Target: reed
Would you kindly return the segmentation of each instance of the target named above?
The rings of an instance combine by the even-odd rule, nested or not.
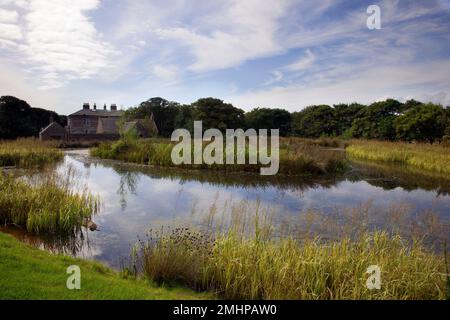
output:
[[[321,175],[328,174],[332,175],[340,173],[344,171],[346,167],[345,154],[342,152],[337,152],[333,150],[328,150],[315,143],[304,143],[303,139],[295,138],[283,138],[280,142],[280,162],[279,173],[287,175]],[[172,162],[171,154],[174,143],[166,139],[149,139],[133,141],[124,139],[118,141],[102,143],[98,147],[91,149],[91,155],[102,158],[112,159],[141,164],[146,164],[160,166],[175,166]],[[259,172],[261,165],[243,164],[215,164],[211,165],[203,164],[182,164],[175,167],[188,169],[223,170],[229,172]],[[248,160],[248,147],[245,152]]]
[[[23,138],[12,141],[0,141],[0,167],[8,166],[25,167],[39,167],[61,160],[63,157],[63,153],[59,150],[56,149],[56,144],[52,142],[41,142],[40,140],[33,138]]]
[[[424,170],[431,171],[443,174],[450,174],[450,148],[443,145],[435,144],[392,142],[371,141],[361,140],[353,140],[345,152],[351,157],[364,160],[387,162],[402,164]]]
[[[46,174],[40,178],[39,182],[33,184],[18,178],[14,178],[12,175],[0,174],[0,223],[7,224],[12,224],[24,228],[29,232],[36,234],[45,234],[74,235],[81,229],[82,225],[98,212],[99,202],[97,198],[85,190],[80,192],[73,191],[73,173],[68,172],[64,177],[57,174]]]
[[[445,299],[447,275],[445,259],[441,255],[429,250],[419,238],[407,239],[396,233],[384,231],[374,231],[362,230],[356,235],[348,235],[333,240],[316,237],[275,236],[272,218],[257,208],[253,214],[238,212],[223,226],[205,229],[189,226],[166,228],[150,231],[145,240],[140,240],[135,249],[134,270],[141,272],[149,279],[160,284],[182,284],[200,291],[204,290],[211,291],[226,299]],[[367,268],[372,265],[381,267],[381,289],[369,290],[366,285],[368,275]],[[212,215],[217,214],[217,209],[213,209]]]

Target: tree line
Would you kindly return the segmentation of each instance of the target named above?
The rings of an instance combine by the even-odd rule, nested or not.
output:
[[[223,131],[228,128],[279,129],[282,136],[298,136],[311,138],[328,137],[359,138],[385,140],[426,141],[431,143],[450,135],[450,108],[435,104],[409,100],[404,103],[392,99],[376,102],[369,105],[358,104],[314,105],[293,113],[281,108],[255,108],[247,113],[217,98],[202,98],[188,105],[164,99],[160,97],[154,97],[126,110],[124,114],[124,119],[144,119],[153,116],[161,136],[170,137],[173,131],[179,127],[193,131],[193,121],[202,120],[204,129],[215,128]],[[31,107],[27,102],[11,96],[1,96],[0,101],[0,138],[7,139],[38,135],[41,128],[49,124],[51,118],[65,127],[67,121],[66,117],[44,109]]]
[[[279,129],[282,136],[298,136],[311,138],[328,137],[359,138],[385,140],[426,141],[432,143],[450,134],[450,108],[435,104],[409,100],[404,103],[391,99],[366,105],[355,103],[350,104],[324,105],[315,105],[307,107],[300,111],[291,113],[281,108],[255,108],[248,112],[215,98],[202,98],[191,104],[185,105],[158,97],[155,97],[125,111],[125,117],[130,119],[149,117],[152,113],[161,136],[169,137],[176,128],[185,128],[192,131],[194,120],[201,120],[204,128],[216,128],[223,131],[227,128]]]
[[[0,96],[0,139],[14,139],[20,137],[38,136],[41,129],[45,127],[49,124],[51,119],[65,126],[67,122],[66,117],[58,114],[55,112],[40,108],[33,108],[25,101],[12,96]]]

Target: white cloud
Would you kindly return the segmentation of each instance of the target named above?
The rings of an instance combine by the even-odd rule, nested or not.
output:
[[[426,95],[427,92],[450,92],[450,79],[447,72],[450,68],[450,62],[446,60],[420,64],[389,66],[370,69],[337,81],[327,79],[327,76],[312,83],[291,85],[274,87],[268,90],[251,91],[245,94],[231,97],[227,100],[238,106],[254,106],[269,105],[275,107],[284,107],[292,111],[297,111],[309,105],[318,104],[330,104],[358,102],[363,103],[369,103],[391,97],[401,100],[408,98],[414,98],[418,100],[424,98],[447,105],[450,104],[450,100],[448,95],[437,94],[432,96]],[[439,98],[444,100],[438,101]]]
[[[179,77],[180,70],[175,66],[173,65],[161,65],[157,64],[152,66],[152,71],[151,69],[152,74],[167,83],[172,83],[176,82]]]
[[[269,5],[262,5],[260,0],[250,0],[244,1],[232,0],[226,2],[227,6],[220,6],[206,16],[200,19],[201,25],[198,29],[195,25],[187,27],[162,27],[154,31],[161,39],[175,40],[186,46],[194,58],[194,62],[190,65],[188,69],[198,72],[221,69],[238,66],[245,61],[256,58],[272,55],[284,51],[275,38],[279,25],[279,20],[286,11],[291,1],[283,0],[273,2]]]
[[[286,69],[287,69],[291,71],[301,71],[306,69],[312,65],[315,60],[315,56],[308,48],[305,54],[305,55],[293,63],[287,66]]]
[[[271,85],[275,83],[277,83],[283,80],[284,76],[284,75],[281,71],[277,70],[271,72],[272,77],[263,84],[266,85]]]
[[[103,40],[92,22],[85,12],[98,8],[99,0],[83,0],[79,1],[61,0],[29,0],[26,6],[19,4],[23,13],[23,25],[11,24],[6,28],[4,24],[0,24],[0,38],[4,38],[2,30],[6,30],[11,37],[8,39],[19,40],[17,48],[24,57],[25,67],[34,75],[42,80],[41,88],[47,89],[61,87],[71,80],[78,79],[86,79],[96,75],[103,69],[108,67],[109,59],[113,52],[111,46]],[[9,19],[13,20],[11,14]]]
[[[16,23],[18,20],[18,15],[17,11],[13,10],[9,10],[1,9],[0,7],[0,22],[3,23]]]

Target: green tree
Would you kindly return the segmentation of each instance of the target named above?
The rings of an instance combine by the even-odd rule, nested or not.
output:
[[[181,128],[188,129],[192,134],[193,128],[193,107],[190,105],[181,105],[177,114],[175,118],[175,128]]]
[[[66,118],[57,114],[55,112],[39,108],[33,108],[25,101],[12,96],[2,96],[0,99],[0,138],[7,139],[13,139],[20,137],[37,136],[42,128],[48,125],[51,119],[58,122],[65,127],[66,122]]]
[[[351,128],[353,122],[357,115],[361,110],[365,108],[365,106],[361,104],[355,103],[350,104],[342,104],[334,105],[334,116],[336,127],[336,135],[341,136],[345,132]]]
[[[331,136],[336,135],[337,127],[335,117],[334,109],[327,105],[317,105],[313,106],[310,106],[302,110],[303,111],[293,113],[292,118],[292,128],[294,133],[298,135],[306,137],[315,138],[322,136]]]
[[[287,111],[283,109],[260,108],[256,108],[251,111],[245,114],[245,119],[247,128],[262,129],[279,129],[280,135],[285,136],[290,133],[291,127],[291,114]]]
[[[154,120],[157,126],[160,135],[166,137],[170,137],[175,128],[175,119],[179,111],[180,105],[176,102],[169,101],[160,97],[155,97],[141,103],[137,107],[133,107],[126,110],[124,115],[126,119],[130,120],[133,119],[144,119],[151,116],[153,113]]]
[[[369,139],[390,140],[394,140],[396,136],[394,125],[394,121],[396,116],[403,106],[400,102],[392,99],[388,99],[384,101],[374,103],[358,112],[350,130],[352,137]]]
[[[394,122],[397,136],[398,139],[409,141],[415,140],[420,141],[427,141],[432,143],[437,139],[442,138],[445,133],[446,127],[448,123],[447,114],[446,110],[442,106],[430,103],[426,104],[418,104],[412,108],[408,108],[408,111],[396,118]]]
[[[202,98],[192,104],[192,119],[202,121],[204,130],[211,128],[216,128],[224,132],[227,129],[232,129],[243,128],[245,123],[244,111],[233,106],[232,104],[226,103],[219,99],[213,98]]]

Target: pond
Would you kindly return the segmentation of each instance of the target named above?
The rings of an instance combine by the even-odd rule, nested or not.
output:
[[[352,163],[352,168],[345,176],[318,180],[299,177],[277,177],[271,178],[245,174],[224,175],[220,172],[181,171],[169,168],[155,168],[92,158],[87,150],[67,151],[63,162],[59,163],[56,170],[63,172],[69,168],[75,169],[80,185],[84,185],[101,199],[101,212],[93,219],[99,227],[98,231],[87,231],[81,244],[71,249],[72,253],[78,256],[102,261],[113,267],[119,268],[130,252],[130,247],[151,228],[170,223],[205,219],[213,212],[221,214],[230,214],[235,204],[243,204],[268,209],[277,221],[294,218],[311,211],[320,212],[326,214],[339,213],[339,208],[350,208],[370,206],[373,212],[404,205],[414,214],[421,212],[433,212],[437,217],[447,222],[450,218],[450,181],[441,177],[433,177],[393,166],[371,165],[360,163]]]

